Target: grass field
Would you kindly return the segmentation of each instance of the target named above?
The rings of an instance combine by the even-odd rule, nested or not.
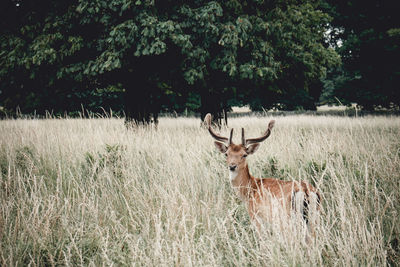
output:
[[[0,266],[82,265],[209,266],[305,266],[313,265],[342,266],[382,266],[400,263],[400,117],[386,117],[342,118],[338,117],[287,116],[275,118],[276,123],[271,135],[254,155],[248,157],[250,172],[257,177],[272,177],[309,181],[319,189],[323,198],[321,221],[314,244],[308,245],[295,235],[289,238],[278,232],[267,232],[259,236],[250,221],[246,210],[231,188],[223,155],[217,152],[207,131],[199,127],[199,120],[191,118],[161,118],[158,129],[146,128],[127,131],[121,119],[82,119],[10,120],[0,121]],[[256,136],[265,130],[270,118],[243,117],[229,120],[231,128],[245,127],[248,137]],[[237,130],[234,139],[238,142],[240,138]],[[220,131],[227,136],[228,128]]]

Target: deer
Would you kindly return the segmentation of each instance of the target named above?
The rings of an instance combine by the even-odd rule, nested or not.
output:
[[[252,222],[256,225],[256,228],[260,233],[262,225],[266,222],[272,224],[278,222],[280,224],[284,221],[294,217],[299,218],[307,225],[307,233],[306,237],[307,243],[311,240],[308,235],[315,236],[314,228],[319,219],[318,213],[320,209],[321,197],[317,189],[307,182],[301,181],[286,181],[273,178],[256,178],[250,174],[248,165],[246,160],[248,155],[254,154],[260,146],[260,143],[266,140],[270,135],[276,120],[271,120],[268,125],[267,129],[260,137],[247,139],[245,137],[244,127],[241,130],[241,144],[236,144],[232,143],[233,131],[232,127],[229,138],[222,136],[213,129],[211,123],[212,116],[209,112],[205,117],[204,122],[210,134],[215,140],[214,144],[218,150],[226,156],[226,162],[229,173],[229,179],[232,186],[241,200],[245,203],[249,215]]]

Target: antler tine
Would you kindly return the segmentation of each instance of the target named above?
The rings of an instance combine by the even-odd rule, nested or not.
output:
[[[246,145],[246,141],[245,137],[244,128],[242,128],[242,145],[245,146]]]
[[[269,137],[271,133],[272,128],[274,127],[275,121],[276,120],[271,120],[268,125],[268,129],[266,131],[261,137],[249,139],[246,139],[246,146],[254,143],[258,143],[263,141]]]
[[[229,143],[229,145],[232,144],[233,130],[235,129],[232,128],[230,132]]]
[[[204,120],[208,128],[208,130],[212,137],[217,140],[223,142],[227,142],[228,140],[228,138],[222,136],[215,132],[214,131],[211,126],[211,115],[209,112],[205,117],[205,119]],[[232,133],[231,134],[232,136]]]

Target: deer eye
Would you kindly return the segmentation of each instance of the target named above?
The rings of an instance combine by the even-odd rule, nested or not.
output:
[[[226,153],[224,153],[227,158],[228,154]]]
[[[244,158],[245,158],[249,155],[245,154],[241,157]]]

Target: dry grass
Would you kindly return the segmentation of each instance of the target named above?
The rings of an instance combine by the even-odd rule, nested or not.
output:
[[[303,179],[316,185],[324,197],[322,221],[314,245],[309,246],[294,235],[288,238],[278,232],[269,232],[259,237],[250,222],[244,206],[238,199],[230,186],[223,156],[215,151],[211,137],[204,129],[200,129],[198,119],[161,118],[158,130],[144,128],[131,131],[125,129],[122,120],[113,119],[23,120],[0,121],[0,266],[27,265],[100,265],[213,266],[217,265],[254,266],[335,265],[344,266],[396,264],[399,260],[400,206],[400,117],[376,117],[356,118],[291,116],[275,118],[277,122],[272,134],[248,160],[252,174],[259,177],[274,176],[281,179]],[[267,125],[269,118],[244,117],[230,120],[231,127],[246,127],[248,137],[259,135]]]

